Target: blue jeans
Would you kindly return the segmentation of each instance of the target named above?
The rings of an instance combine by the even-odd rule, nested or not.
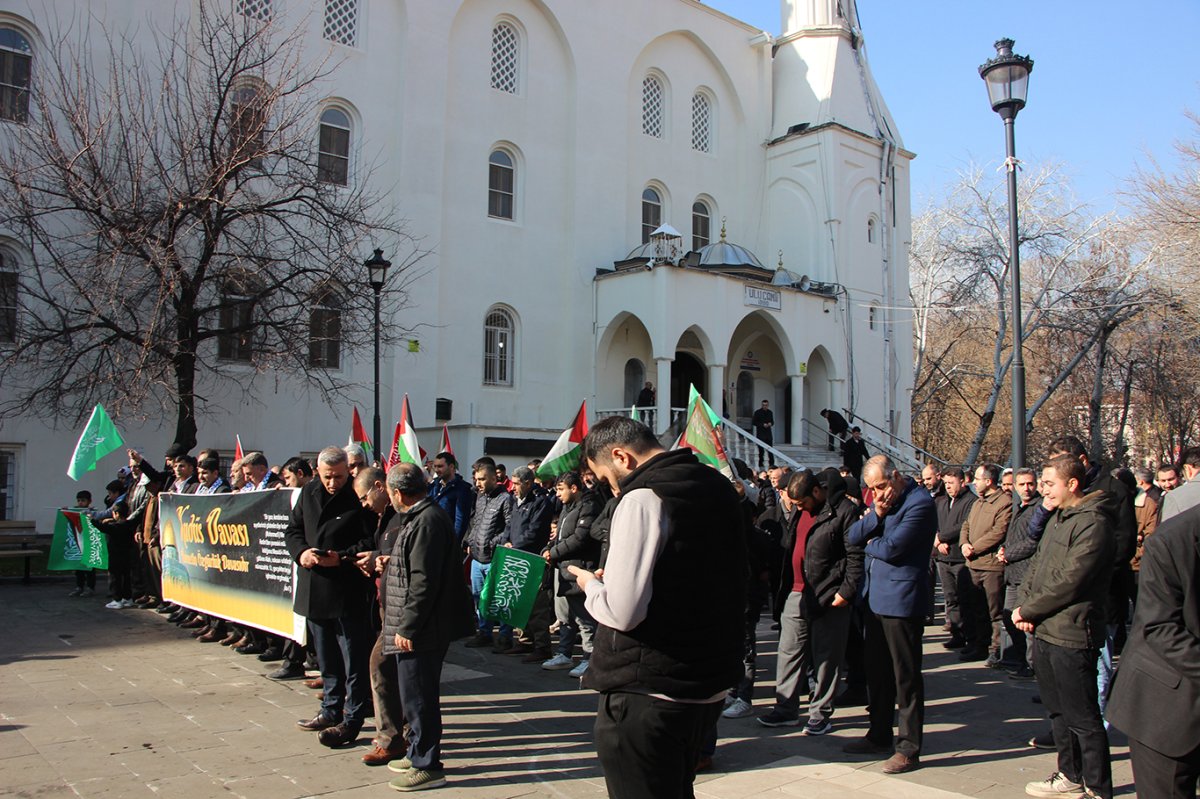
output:
[[[367,614],[307,621],[323,682],[322,713],[331,718],[361,727],[371,703],[370,670],[370,653],[377,637]]]
[[[1111,726],[1104,716],[1108,699],[1108,693],[1114,672],[1112,656],[1114,641],[1117,630],[1117,625],[1107,625],[1105,642],[1100,649],[1097,662],[1097,673],[1098,703],[1101,717],[1104,721],[1104,727],[1107,731]]]
[[[482,590],[491,565],[472,560],[471,567],[471,589],[475,604],[477,619],[478,634],[491,636],[495,623],[491,620],[483,618],[479,611]],[[502,623],[499,628],[499,637],[511,639],[513,634],[513,627]]]

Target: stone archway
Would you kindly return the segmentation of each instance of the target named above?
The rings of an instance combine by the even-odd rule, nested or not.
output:
[[[697,390],[702,392],[707,380],[707,371],[701,360],[695,355],[690,352],[679,350],[675,354],[671,369],[670,404],[671,408],[686,408],[691,385],[696,386]]]
[[[833,373],[828,356],[824,348],[819,346],[810,353],[806,362],[806,373],[804,379],[804,417],[807,423],[805,439],[811,447],[828,443],[825,436],[828,425],[820,414],[820,410],[834,407],[832,388]]]

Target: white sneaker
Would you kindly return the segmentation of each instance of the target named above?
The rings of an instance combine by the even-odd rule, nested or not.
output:
[[[738,698],[722,712],[722,717],[729,719],[743,718],[753,714],[753,709],[751,704],[742,699]]]
[[[582,678],[582,677],[588,669],[589,663],[588,659],[583,659],[580,663],[568,672],[568,676],[575,678]]]
[[[134,601],[130,599],[121,600],[121,609],[128,609],[136,607],[136,605]]]
[[[1060,772],[1056,772],[1051,775],[1046,780],[1028,783],[1025,787],[1026,794],[1036,797],[1069,797],[1073,799],[1084,796],[1084,789],[1082,785],[1072,782]]]
[[[551,659],[547,660],[542,663],[541,668],[545,670],[560,670],[571,669],[575,665],[573,660],[567,656],[560,653],[555,655]]]
[[[124,606],[121,600],[115,599],[105,604],[105,607],[109,609],[122,609]]]

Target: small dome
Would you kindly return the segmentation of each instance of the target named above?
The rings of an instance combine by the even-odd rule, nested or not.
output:
[[[742,267],[746,266],[761,269],[765,269],[757,257],[749,250],[739,245],[728,242],[723,239],[719,241],[708,245],[699,250],[701,267]]]
[[[640,245],[632,250],[625,258],[622,262],[636,260],[647,260],[656,256],[656,242],[651,241]]]

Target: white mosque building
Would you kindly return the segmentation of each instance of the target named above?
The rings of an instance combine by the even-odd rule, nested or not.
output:
[[[460,461],[490,454],[511,467],[541,455],[586,399],[593,416],[629,408],[646,380],[658,387],[653,421],[660,432],[685,403],[690,384],[741,429],[764,398],[776,414],[776,445],[824,444],[823,408],[848,409],[878,441],[910,439],[911,319],[902,309],[907,300],[911,160],[872,76],[854,0],[781,0],[781,34],[767,33],[691,0],[230,0],[246,13],[287,16],[303,10],[311,21],[311,48],[336,51],[340,64],[314,117],[344,130],[350,179],[362,158],[378,164],[371,179],[394,189],[395,202],[430,252],[401,323],[421,327],[420,341],[384,352],[382,410],[385,444],[407,393],[423,447],[433,451],[444,421]],[[372,364],[368,358],[341,364],[363,388],[335,409],[277,376],[263,375],[259,401],[200,421],[200,444],[232,452],[234,433],[276,462],[346,440],[352,405],[371,418]],[[68,503],[79,486],[102,496],[110,461],[76,486],[63,474],[78,433],[28,418],[0,423],[0,518],[36,519],[38,530],[50,530],[54,507]],[[89,5],[113,31],[158,15],[186,13],[197,0],[87,3],[83,0],[0,0],[0,56],[38,66],[39,25],[47,10]],[[129,441],[156,455],[171,442],[172,418],[162,428],[129,426]],[[0,223],[0,278],[20,286],[20,253],[7,247]]]

